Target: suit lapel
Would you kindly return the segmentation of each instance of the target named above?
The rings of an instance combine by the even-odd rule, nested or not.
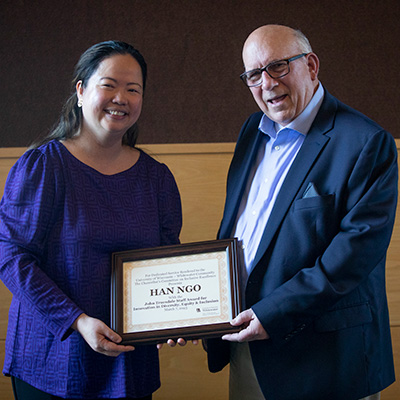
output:
[[[239,140],[229,171],[228,178],[228,183],[224,214],[220,227],[219,238],[225,238],[230,237],[237,215],[238,209],[240,205],[243,193],[246,187],[249,175],[252,169],[254,160],[256,157],[260,146],[265,135],[258,130],[259,122],[263,113],[257,113],[242,130]]]
[[[329,136],[324,135],[333,128],[334,115],[336,107],[335,100],[325,91],[325,99],[311,129],[307,135],[305,140],[290,169],[281,188],[260,242],[253,264],[253,269],[261,259],[267,250],[271,242],[305,180],[309,172],[313,166],[317,158],[329,140]]]

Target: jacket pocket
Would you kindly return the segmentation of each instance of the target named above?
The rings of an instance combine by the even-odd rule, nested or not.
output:
[[[294,209],[296,210],[310,208],[320,208],[329,207],[333,205],[334,203],[335,194],[328,194],[330,195],[318,196],[308,197],[299,199],[295,201],[294,205]]]
[[[357,326],[365,324],[372,322],[372,315],[369,303],[365,303],[345,308],[330,311],[326,313],[314,322],[314,330],[318,332],[327,332],[339,330]]]

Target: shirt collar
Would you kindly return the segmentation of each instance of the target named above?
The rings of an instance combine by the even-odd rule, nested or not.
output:
[[[308,132],[319,110],[323,100],[324,96],[324,89],[320,83],[316,92],[307,106],[300,115],[286,126],[282,126],[279,124],[275,123],[271,120],[264,114],[261,119],[259,126],[259,129],[264,133],[271,137],[276,137],[276,134],[280,131],[285,128],[297,131],[301,134],[306,135]]]

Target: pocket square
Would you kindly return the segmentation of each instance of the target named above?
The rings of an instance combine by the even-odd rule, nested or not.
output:
[[[303,194],[302,198],[307,198],[319,196],[319,194],[313,182],[310,182],[306,188]]]

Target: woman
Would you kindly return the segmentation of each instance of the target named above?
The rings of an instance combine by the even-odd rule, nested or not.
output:
[[[48,137],[25,153],[10,171],[0,208],[0,277],[13,294],[9,316],[4,373],[11,376],[16,400],[49,399],[151,398],[151,394],[160,386],[157,347],[153,346],[120,346],[121,337],[109,328],[111,252],[178,243],[182,220],[180,198],[174,178],[166,166],[159,163],[135,147],[137,133],[136,124],[141,111],[146,79],[146,63],[138,51],[126,43],[111,41],[94,45],[82,55],[76,67],[73,82],[75,91],[65,104],[59,124]]]

